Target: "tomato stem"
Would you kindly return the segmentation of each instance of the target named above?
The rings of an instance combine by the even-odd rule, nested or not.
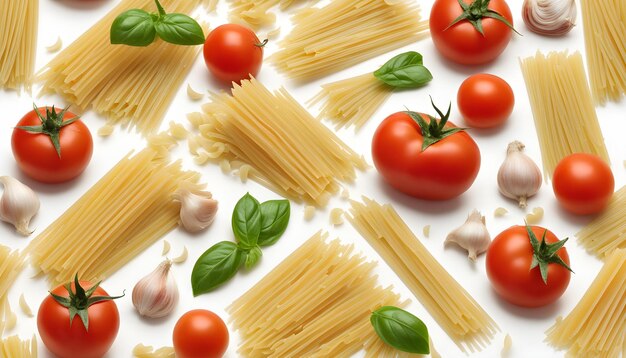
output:
[[[425,151],[429,146],[434,144],[441,140],[458,132],[465,130],[465,128],[453,127],[455,128],[445,128],[450,116],[451,110],[451,102],[445,115],[434,103],[431,96],[431,103],[437,113],[442,118],[438,120],[432,116],[428,115],[429,121],[427,124],[421,114],[411,111],[405,111],[419,126],[421,130],[423,138],[422,151]]]
[[[459,4],[463,11],[444,31],[448,30],[449,28],[462,21],[467,21],[484,37],[484,33],[482,23],[483,18],[492,18],[503,23],[519,35],[521,35],[513,26],[510,22],[499,13],[488,8],[489,4],[491,0],[475,0],[469,5],[462,0],[458,0]]]
[[[17,126],[16,128],[24,130],[30,133],[40,134],[44,134],[49,136],[56,151],[59,158],[61,157],[60,138],[60,130],[64,127],[80,119],[80,116],[76,116],[63,122],[64,117],[70,106],[65,107],[61,112],[57,112],[53,105],[50,110],[47,106],[45,118],[40,112],[36,104],[33,104],[34,111],[40,120],[42,125],[36,126]]]
[[[546,285],[547,284],[548,274],[548,268],[549,264],[554,263],[564,267],[568,270],[573,273],[572,269],[560,257],[557,253],[565,244],[570,239],[568,238],[550,244],[545,241],[547,230],[546,228],[540,242],[535,235],[530,226],[526,223],[526,229],[528,233],[533,252],[532,262],[529,270],[531,270],[539,266],[542,279]]]
[[[266,46],[269,41],[269,39],[267,38],[265,39],[260,43],[255,44],[255,46],[262,48]]]

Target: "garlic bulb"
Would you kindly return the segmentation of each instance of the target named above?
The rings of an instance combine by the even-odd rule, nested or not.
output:
[[[491,239],[485,224],[485,218],[479,211],[475,209],[468,216],[464,224],[449,233],[445,240],[444,244],[454,243],[468,251],[468,258],[474,262],[478,256],[486,251],[491,241]]]
[[[172,264],[171,260],[165,260],[153,271],[138,282],[135,286],[132,293],[132,301],[139,314],[146,317],[153,318],[163,317],[171,313],[177,304],[179,299],[179,292],[174,278],[170,271]]]
[[[527,207],[527,198],[536,194],[540,189],[542,182],[541,173],[539,168],[530,157],[523,153],[524,145],[518,141],[514,141],[508,145],[506,158],[498,172],[498,185],[500,193],[506,197],[517,200],[521,209]]]
[[[218,202],[212,198],[211,193],[203,192],[196,194],[186,189],[179,189],[174,195],[174,200],[181,202],[180,217],[182,226],[188,231],[193,233],[198,232],[208,227],[213,222],[218,209]]]
[[[17,232],[24,236],[28,236],[34,231],[29,229],[30,220],[36,215],[40,207],[40,202],[36,193],[31,189],[16,179],[8,176],[0,176],[0,183],[3,185],[4,189],[0,202],[0,220],[10,223],[15,226]]]
[[[525,0],[523,5],[522,16],[525,23],[529,30],[541,35],[550,36],[562,36],[569,32],[575,25],[577,13],[576,5],[574,0]]]

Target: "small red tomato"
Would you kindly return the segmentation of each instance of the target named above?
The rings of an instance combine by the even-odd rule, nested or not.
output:
[[[550,254],[549,249],[555,245],[562,245],[568,239],[561,241],[550,231],[544,228],[536,226],[514,226],[497,235],[490,245],[486,254],[486,268],[488,277],[495,291],[503,298],[513,304],[525,307],[537,307],[544,306],[556,301],[565,292],[570,280],[569,257],[565,248],[561,247],[556,253]],[[532,268],[533,256],[545,262],[545,282],[542,276],[541,269],[543,262]],[[530,232],[531,230],[537,249],[533,248]],[[546,245],[541,245],[544,236]]]
[[[173,342],[176,355],[177,358],[221,358],[227,350],[229,342],[229,335],[227,326],[221,318],[213,312],[206,310],[197,309],[185,313],[178,321],[175,326],[173,333]]]
[[[240,83],[241,80],[248,79],[252,76],[256,76],[260,70],[263,59],[263,48],[266,43],[261,43],[255,33],[247,27],[236,24],[225,24],[214,29],[208,36],[204,45],[204,56],[206,64],[211,73],[222,82],[228,83],[233,82]]]
[[[58,183],[68,181],[76,177],[82,173],[90,162],[93,151],[93,142],[91,134],[83,122],[74,114],[66,110],[62,110],[51,107],[44,107],[31,111],[24,116],[18,123],[12,134],[12,150],[19,168],[31,178],[44,183]]]
[[[515,103],[513,91],[509,84],[499,77],[489,74],[477,74],[469,77],[462,83],[458,91],[457,100],[459,110],[465,121],[468,126],[476,128],[492,128],[503,124],[508,118],[512,112]]]
[[[116,338],[119,328],[119,314],[116,304],[111,300],[119,297],[109,297],[106,291],[98,286],[91,296],[86,296],[85,291],[94,286],[89,282],[75,280],[71,285],[75,298],[70,300],[68,290],[62,285],[55,288],[50,293],[61,297],[46,296],[38,311],[37,320],[38,331],[42,341],[49,351],[59,358],[102,358],[110,348]],[[66,305],[73,307],[79,312],[85,310],[87,319],[83,321],[78,313],[70,319],[70,310]],[[107,299],[91,304],[86,303],[90,297],[103,297]],[[61,302],[62,297],[65,301]]]
[[[586,215],[598,213],[606,207],[614,192],[614,176],[609,166],[599,157],[595,155],[583,153],[576,153],[566,157],[561,160],[555,169],[552,180],[553,188],[555,195],[561,206],[571,213],[582,215]]]

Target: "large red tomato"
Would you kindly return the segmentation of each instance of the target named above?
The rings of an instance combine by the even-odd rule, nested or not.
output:
[[[491,0],[486,10],[482,10],[485,0],[462,0],[468,10],[463,9],[457,0],[435,0],[430,15],[430,33],[436,47],[443,56],[456,63],[467,65],[475,65],[487,63],[498,57],[504,50],[508,44],[512,35],[512,29],[503,21],[490,17],[497,13],[512,26],[513,20],[510,9],[504,0]],[[478,24],[482,24],[482,34],[479,30]],[[461,20],[455,23],[461,16],[465,16]]]
[[[461,195],[472,185],[479,171],[481,159],[478,146],[468,134],[447,121],[448,112],[441,121],[433,120],[427,115],[408,112],[398,112],[386,118],[379,126],[374,135],[372,145],[372,154],[376,168],[388,183],[397,189],[407,194],[421,199],[434,200],[447,200]],[[424,148],[424,130],[430,133],[430,139],[438,138],[436,142]],[[423,119],[426,129],[421,127],[417,120],[417,116]]]
[[[603,210],[607,205],[613,194],[614,188],[614,177],[610,168],[601,158],[595,155],[583,153],[575,153],[564,158],[560,161],[555,169],[552,180],[554,193],[561,206],[572,213],[582,215],[594,214]]]
[[[111,300],[118,297],[109,297],[106,291],[98,286],[89,297],[89,290],[93,285],[83,280],[77,286],[76,281],[70,285],[76,299],[70,299],[67,289],[63,286],[59,286],[52,290],[50,295],[45,298],[38,311],[37,320],[38,331],[45,346],[56,356],[60,358],[101,358],[109,350],[117,335],[119,328],[119,314],[116,304]],[[82,320],[79,313],[70,319],[69,305],[87,312],[87,321]],[[94,298],[99,296],[108,298],[93,304],[88,304],[88,297]]]
[[[55,108],[45,107],[31,111],[24,116],[18,123],[12,134],[12,150],[19,168],[30,177],[38,181],[46,183],[59,183],[73,179],[83,172],[91,159],[93,151],[93,141],[89,129],[76,115],[68,111]],[[58,146],[55,145],[55,140],[58,140]]]
[[[229,335],[227,326],[221,318],[213,312],[206,310],[197,309],[185,313],[178,321],[175,326],[173,333],[173,343],[177,358],[221,358],[227,350],[229,343]]]
[[[552,232],[544,228],[536,226],[529,227],[521,226],[513,226],[499,234],[492,242],[487,250],[486,259],[487,274],[495,291],[506,300],[513,304],[525,307],[540,307],[556,301],[564,292],[568,286],[570,280],[569,257],[565,248],[561,247],[567,240],[560,241]],[[546,280],[542,278],[541,268],[542,264],[532,267],[533,256],[546,263],[544,267]],[[534,248],[528,230],[531,230],[536,240]],[[555,253],[551,253],[550,249],[560,248]],[[546,246],[541,244],[544,234]]]

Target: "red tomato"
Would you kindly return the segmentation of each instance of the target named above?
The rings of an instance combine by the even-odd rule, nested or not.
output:
[[[552,180],[553,188],[555,195],[561,206],[570,212],[581,215],[595,214],[601,211],[606,207],[614,192],[614,177],[610,168],[601,158],[595,155],[583,153],[576,153],[566,157],[561,160],[555,169]]]
[[[571,273],[566,267],[555,263],[549,263],[547,267],[547,283],[543,281],[539,267],[530,269],[533,257],[533,249],[528,232],[525,226],[514,226],[498,234],[487,249],[486,260],[487,275],[495,291],[503,298],[513,304],[525,307],[538,307],[550,304],[562,296],[569,284]],[[560,241],[551,231],[541,227],[534,226],[530,228],[540,243],[545,231],[545,241],[549,244]],[[569,257],[564,246],[555,253],[569,266]]]
[[[372,153],[375,165],[378,171],[390,185],[407,194],[421,199],[432,200],[447,200],[458,196],[465,192],[473,183],[479,171],[481,159],[479,148],[472,138],[464,131],[455,133],[422,150],[424,140],[420,125],[405,112],[398,112],[386,118],[378,127],[374,135],[372,145]],[[426,122],[431,123],[429,117],[423,114],[419,114]],[[447,122],[444,128],[449,129],[455,127],[452,123]]]
[[[221,318],[211,311],[198,309],[187,312],[179,319],[175,326],[173,333],[173,342],[176,355],[177,358],[218,358],[222,357],[228,348],[229,340],[229,334],[227,326]]]
[[[46,183],[58,183],[70,180],[81,174],[90,162],[93,151],[93,141],[90,131],[80,119],[51,131],[57,131],[59,136],[60,154],[56,151],[50,136],[42,133],[35,133],[15,127],[12,134],[12,150],[19,168],[28,176],[38,181]],[[59,120],[66,122],[77,117],[74,113],[54,108],[38,108],[38,112],[32,111],[28,113],[18,122],[17,126],[42,126],[42,121],[39,116],[47,120],[52,120],[55,114],[63,114]]]
[[[492,61],[502,53],[508,44],[512,35],[510,28],[503,22],[492,18],[477,16],[477,21],[481,21],[484,35],[479,32],[467,19],[450,26],[464,11],[457,0],[435,0],[430,15],[430,30],[433,41],[437,49],[443,56],[456,63],[467,65],[475,65],[482,64]],[[512,26],[513,20],[510,9],[504,0],[491,0],[487,8],[501,14]],[[472,0],[463,0],[467,5],[472,4]]]
[[[214,29],[208,36],[204,45],[204,56],[206,64],[211,73],[221,81],[229,83],[232,82],[240,83],[241,80],[248,79],[252,76],[256,76],[260,70],[263,59],[263,52],[264,43],[261,43],[253,31],[244,26],[236,24],[225,24]]]
[[[63,306],[49,294],[41,304],[37,317],[37,324],[40,337],[46,347],[56,356],[60,358],[99,358],[105,355],[113,343],[119,330],[119,314],[116,304],[111,300],[107,300],[96,303],[87,308],[88,316],[88,329],[86,329],[80,317],[76,315],[70,324],[69,308]],[[66,287],[59,286],[50,292],[63,297],[69,297]],[[99,287],[94,292],[93,296],[108,296],[106,291]],[[81,280],[79,285],[86,289],[90,288],[93,284]],[[72,289],[75,293],[76,285],[72,283]]]
[[[513,91],[508,83],[499,77],[489,74],[477,74],[469,77],[462,83],[458,91],[457,98],[458,107],[460,112],[468,126],[476,128],[492,128],[503,124],[508,118],[512,112],[515,103]]]

